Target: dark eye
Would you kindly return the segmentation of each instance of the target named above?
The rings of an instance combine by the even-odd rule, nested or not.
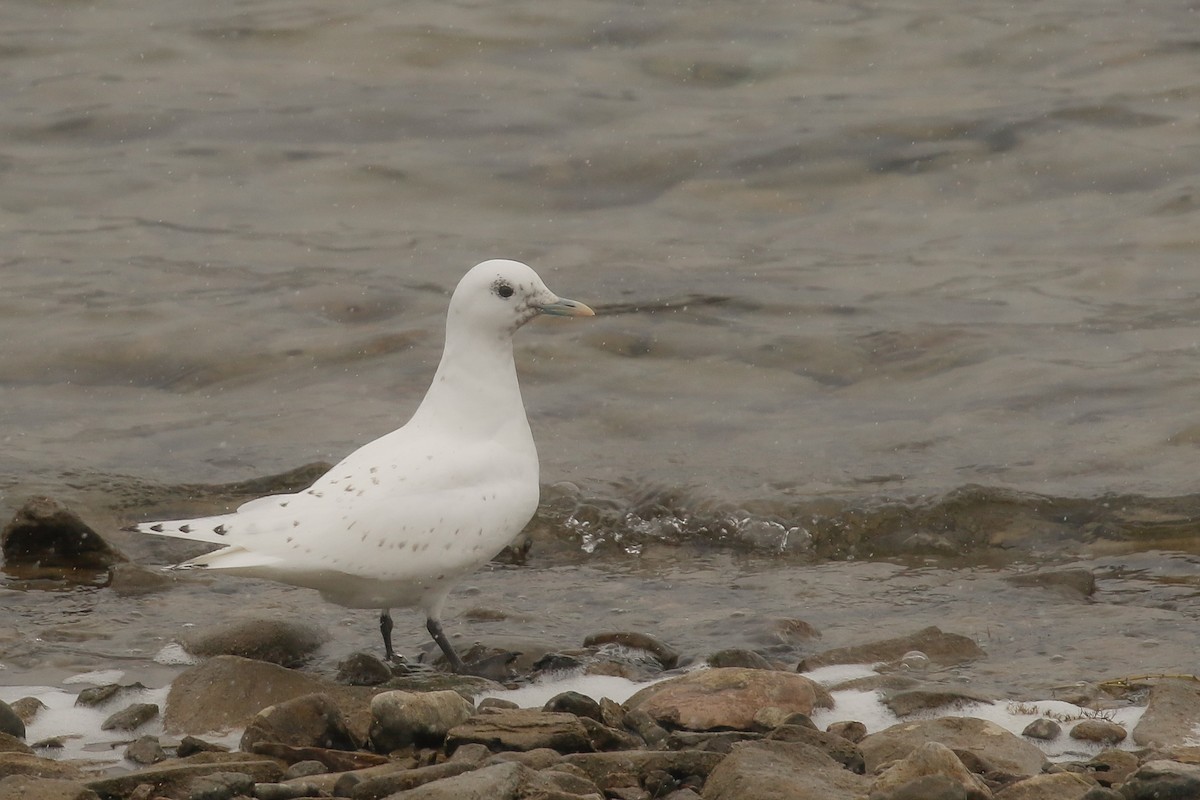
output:
[[[504,282],[500,282],[495,286],[495,291],[501,298],[510,298],[514,293],[514,288],[509,284]]]

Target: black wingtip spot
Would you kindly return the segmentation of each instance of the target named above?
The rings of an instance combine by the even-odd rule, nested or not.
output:
[[[226,535],[227,531],[226,527],[222,523],[213,528],[213,532],[217,534],[222,536]]]
[[[150,530],[156,532],[162,532],[164,529],[162,524],[155,524],[150,526]]]
[[[191,527],[185,524],[180,526],[178,530],[183,533],[191,533]]]

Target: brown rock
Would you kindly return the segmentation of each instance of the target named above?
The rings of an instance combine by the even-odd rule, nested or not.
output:
[[[881,702],[898,717],[903,718],[919,712],[948,707],[959,708],[978,703],[990,703],[994,699],[983,694],[966,689],[938,688],[906,688],[885,692]]]
[[[826,727],[827,732],[840,736],[854,743],[861,742],[863,738],[867,735],[867,728],[863,722],[853,721],[841,721],[833,723]]]
[[[72,780],[79,780],[83,778],[82,772],[72,764],[21,752],[0,752],[0,778],[15,775],[45,778],[54,778]]]
[[[710,666],[716,668],[732,667],[758,669],[775,669],[774,665],[761,655],[753,651],[742,649],[733,648],[719,651],[709,656],[707,660]]]
[[[1037,775],[1029,777],[1012,784],[995,794],[995,800],[1079,800],[1097,785],[1095,781],[1077,773],[1063,772],[1062,773]]]
[[[1106,749],[1095,756],[1085,765],[1088,773],[1099,785],[1111,787],[1117,786],[1125,782],[1128,778],[1138,768],[1138,757],[1127,751],[1112,749]]]
[[[0,732],[19,739],[25,737],[26,733],[25,722],[17,712],[5,702],[0,701]]]
[[[571,754],[561,759],[564,763],[582,770],[592,782],[606,792],[622,787],[639,786],[649,774],[661,772],[681,778],[691,776],[706,777],[725,758],[721,753],[693,751],[663,751],[642,750],[616,752]]]
[[[12,775],[0,780],[0,800],[99,800],[98,794],[86,787],[83,782],[49,778],[39,778],[26,775]]]
[[[702,796],[704,800],[853,800],[866,796],[870,783],[868,779],[850,772],[823,752],[803,743],[768,741],[738,743],[713,770],[704,785]]]
[[[45,497],[34,497],[27,500],[0,534],[0,550],[3,554],[6,567],[35,567],[42,569],[105,571],[117,563],[128,562],[128,558],[110,545],[77,515],[55,500]]]
[[[797,725],[783,725],[773,730],[766,736],[766,740],[775,741],[801,742],[817,748],[851,771],[862,775],[865,771],[865,762],[862,752],[855,744],[844,738],[832,733],[820,731],[809,727]]]
[[[102,730],[132,731],[158,716],[159,708],[157,704],[149,703],[137,703],[129,706],[109,716],[101,725]]]
[[[151,569],[138,564],[122,563],[111,567],[108,588],[119,596],[126,597],[140,596],[165,591],[175,587],[179,582],[178,575],[159,569]]]
[[[1112,745],[1123,741],[1127,735],[1125,728],[1117,723],[1102,719],[1095,718],[1082,720],[1073,726],[1068,734],[1074,739]]]
[[[887,762],[905,758],[919,747],[928,742],[937,742],[953,750],[971,753],[1000,770],[1017,775],[1039,774],[1046,759],[1039,748],[989,721],[967,717],[945,717],[935,719],[900,723],[866,737],[858,744],[864,755],[867,773],[871,773]]]
[[[1044,588],[1053,590],[1068,597],[1083,599],[1091,596],[1095,590],[1095,577],[1090,570],[1078,568],[1076,569],[1052,570],[1009,576],[1005,580],[1015,586]]]
[[[192,654],[203,657],[230,655],[278,664],[287,667],[299,666],[306,662],[312,654],[328,640],[328,635],[311,625],[287,620],[267,619],[247,619],[204,628],[188,634],[184,639],[183,645]]]
[[[1040,740],[1051,741],[1057,738],[1061,733],[1061,726],[1056,722],[1050,719],[1042,717],[1035,720],[1028,724],[1022,732],[1023,736]]]
[[[991,800],[991,791],[982,780],[967,769],[951,749],[932,740],[916,747],[905,757],[895,762],[876,777],[871,786],[871,795],[901,794],[906,787],[930,776],[940,776],[948,779],[961,788],[963,800]]]
[[[1152,686],[1146,710],[1132,733],[1133,741],[1141,746],[1172,747],[1185,744],[1194,737],[1192,730],[1196,720],[1200,718],[1200,683],[1178,680],[1163,680]]]
[[[327,694],[315,693],[290,699],[263,709],[248,724],[240,741],[241,750],[256,753],[255,746],[260,743],[275,743],[298,747],[355,750],[360,744],[350,731],[340,708]]]
[[[395,800],[518,800],[522,798],[566,798],[561,794],[555,795],[553,783],[535,771],[518,763],[509,762],[485,766],[478,769],[427,783],[394,796]]]
[[[722,668],[696,671],[652,685],[636,693],[625,704],[630,711],[643,711],[664,726],[694,730],[732,729],[747,730],[754,728],[755,715],[765,708],[774,707],[790,712],[811,713],[814,706],[828,696],[821,687],[805,677],[793,673],[741,668]]]
[[[0,752],[15,752],[33,754],[33,749],[26,744],[19,738],[10,734],[0,732]]]
[[[378,752],[385,753],[415,744],[419,746],[440,746],[451,729],[467,721],[476,712],[472,703],[457,692],[448,690],[419,693],[395,690],[379,693],[372,699],[370,707],[373,720],[370,736],[374,749]]]
[[[102,797],[127,797],[138,787],[144,784],[150,785],[157,794],[173,797],[181,796],[194,780],[200,777],[225,772],[236,772],[250,776],[256,782],[277,782],[282,776],[282,769],[276,762],[262,759],[258,756],[240,753],[203,753],[184,759],[169,760],[138,771],[88,781],[86,785]]]
[[[548,748],[563,753],[591,751],[591,744],[586,730],[578,717],[568,713],[549,713],[536,710],[519,709],[515,710],[501,710],[478,714],[447,732],[446,749],[452,753],[457,746],[468,743],[481,743],[493,750],[515,750],[526,751],[541,748]]]
[[[47,709],[47,707],[42,701],[35,697],[23,697],[8,705],[14,713],[15,712],[22,722],[27,726],[32,723],[40,711]]]
[[[634,632],[604,632],[587,636],[584,641],[584,647],[599,647],[606,644],[614,644],[629,648],[647,651],[661,664],[664,669],[673,669],[678,665],[679,653],[656,638],[647,634]]]
[[[840,664],[873,663],[898,660],[911,651],[921,651],[935,664],[949,666],[980,658],[986,654],[972,639],[960,635],[943,633],[939,628],[931,626],[911,635],[878,641],[861,645],[833,649],[804,659],[796,670],[803,672],[826,666]]]

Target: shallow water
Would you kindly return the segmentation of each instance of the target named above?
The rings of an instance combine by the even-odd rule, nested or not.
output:
[[[747,619],[802,616],[825,631],[824,647],[933,622],[979,639],[991,656],[971,677],[1010,690],[1119,673],[1186,670],[1191,662],[1199,382],[1195,367],[1200,331],[1200,57],[1193,6],[1067,2],[1044,8],[982,4],[679,3],[640,8],[613,2],[520,3],[250,2],[85,5],[21,0],[0,7],[0,231],[0,414],[2,506],[11,510],[35,492],[66,500],[105,534],[182,498],[164,486],[244,480],[339,456],[402,423],[421,397],[438,356],[447,293],[467,266],[492,255],[528,260],[557,292],[595,306],[595,320],[540,320],[519,333],[517,360],[549,490],[532,566],[487,572],[472,583],[535,620],[502,626],[574,644],[595,627],[641,627],[698,656],[724,645],[760,646]],[[150,659],[185,624],[242,613],[307,614],[338,630],[337,653],[375,645],[372,621],[295,590],[228,580],[142,599],[118,598],[99,588],[51,591],[6,578],[0,682],[51,684],[74,671],[119,662],[162,683],[175,671]],[[1089,566],[1102,580],[1094,603],[1065,603],[1003,583],[1002,574],[1046,562]],[[163,564],[169,550],[113,535],[134,558]],[[486,601],[459,592],[450,611]],[[404,648],[424,643],[415,619]]]

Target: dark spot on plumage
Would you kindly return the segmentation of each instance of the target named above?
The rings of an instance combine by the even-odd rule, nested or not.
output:
[[[150,526],[150,530],[156,532],[162,532],[164,529],[162,524],[155,524]]]
[[[191,529],[190,526],[185,524],[180,526],[178,530],[183,533],[190,533]]]
[[[222,523],[213,528],[213,532],[219,535],[226,535],[227,531],[226,527]]]

